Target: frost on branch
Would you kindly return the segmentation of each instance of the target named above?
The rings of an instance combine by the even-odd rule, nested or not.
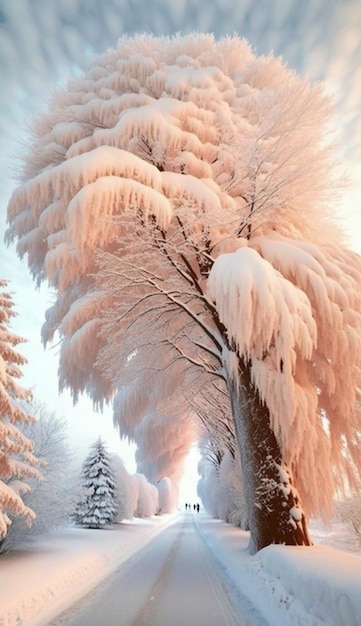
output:
[[[353,483],[352,472],[353,463],[360,467],[360,453],[354,438],[358,438],[351,425],[360,421],[358,383],[360,379],[361,321],[361,300],[359,286],[361,264],[358,255],[330,243],[328,248],[321,249],[312,243],[288,238],[272,232],[265,236],[255,236],[237,251],[218,257],[211,270],[208,285],[221,320],[227,329],[229,340],[239,354],[251,364],[252,379],[270,413],[271,424],[277,437],[286,462],[291,467],[297,467],[297,476],[304,501],[321,511],[324,494],[328,492],[327,502],[330,508],[335,483],[342,490],[346,477]],[[318,489],[310,486],[309,477],[316,469],[323,478]],[[327,470],[330,460],[340,471],[334,473],[333,480],[327,480]],[[237,360],[228,358],[229,365],[237,368]],[[345,441],[348,451],[345,455]]]
[[[46,279],[57,289],[57,299],[44,329],[44,339],[49,341],[57,328],[68,339],[95,314],[89,299],[82,300],[83,320],[64,327],[62,320],[73,316],[72,305],[94,290],[95,257],[98,248],[112,253],[127,233],[130,215],[134,226],[151,217],[163,230],[169,226],[173,232],[178,215],[189,238],[202,247],[208,242],[219,253],[235,246],[238,232],[247,235],[252,215],[252,227],[262,231],[275,221],[283,231],[301,208],[312,213],[307,199],[312,196],[312,206],[322,205],[333,185],[321,175],[329,158],[323,131],[322,122],[329,105],[320,88],[303,82],[273,58],[256,58],[245,40],[234,37],[216,41],[209,34],[157,39],[150,36],[120,39],[116,48],[95,59],[83,76],[70,79],[66,90],[55,93],[48,114],[39,115],[34,121],[20,185],[10,201],[8,240],[17,239],[19,255],[27,255],[30,268],[37,282]],[[68,357],[61,361],[61,387],[70,387],[76,397],[82,391],[93,392],[97,404],[102,396],[109,398],[113,391],[91,365],[93,356],[87,353],[85,337],[76,343],[76,357],[92,370],[89,376],[78,376]],[[328,222],[322,217],[319,231],[324,231]],[[98,326],[92,330],[97,337]]]
[[[316,325],[312,316],[311,306],[305,293],[283,277],[273,266],[250,247],[241,247],[238,251],[220,256],[215,262],[210,273],[208,285],[211,296],[216,303],[220,319],[227,329],[229,340],[235,347],[235,351],[252,363],[252,371],[262,398],[270,408],[275,431],[279,432],[280,428],[277,422],[281,415],[288,415],[292,423],[297,409],[296,403],[295,382],[297,358],[309,360],[316,342]],[[238,372],[232,374],[237,378]]]

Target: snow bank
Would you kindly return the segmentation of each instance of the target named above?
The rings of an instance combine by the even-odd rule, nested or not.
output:
[[[361,624],[361,557],[346,553],[327,547],[317,546],[309,547],[269,546],[258,553],[260,560],[266,572],[278,579],[288,593],[299,599],[308,612],[317,617],[328,626],[356,626]]]
[[[361,626],[361,559],[359,555],[354,555],[328,547],[315,546],[311,548],[278,546],[268,546],[253,556],[249,555],[247,549],[250,534],[218,520],[204,518],[197,520],[200,532],[242,598],[256,624],[260,626],[355,626]]]
[[[294,597],[288,594],[279,580],[264,570],[258,554],[252,556],[248,553],[249,533],[228,525],[222,521],[209,518],[197,519],[199,531],[225,573],[228,580],[232,582],[239,595],[240,600],[248,612],[252,622],[258,626],[311,626],[320,626],[319,620],[314,620]]]

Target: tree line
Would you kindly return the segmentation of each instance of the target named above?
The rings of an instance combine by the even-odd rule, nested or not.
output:
[[[30,397],[31,393],[17,386],[11,378],[15,373],[9,366],[14,362],[25,362],[22,356],[10,348],[24,340],[9,330],[10,312],[14,313],[11,294],[5,290],[6,284],[3,280],[0,296],[1,333],[0,360],[7,369],[7,394],[2,387],[2,413],[0,423],[2,435],[2,471],[0,485],[0,513],[7,526],[0,536],[0,555],[21,545],[36,541],[51,531],[73,524],[86,528],[101,528],[137,517],[146,517],[173,512],[177,506],[170,478],[165,477],[156,484],[150,483],[143,473],[129,474],[119,456],[108,452],[101,438],[93,442],[81,468],[67,437],[66,420],[47,408],[45,404]],[[240,465],[234,435],[221,436],[222,428],[218,434],[218,444],[212,444],[205,429],[199,443],[201,454],[199,473],[198,493],[204,507],[212,516],[248,530],[248,520]],[[361,529],[361,498],[356,495],[335,504],[335,515],[342,521],[348,523],[358,537]],[[26,442],[26,451],[31,453],[19,465],[19,449],[11,445],[10,433],[14,440]],[[17,416],[17,426],[9,420]],[[15,372],[17,378],[21,376],[20,369]]]

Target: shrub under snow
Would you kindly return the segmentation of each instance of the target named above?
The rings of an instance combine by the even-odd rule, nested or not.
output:
[[[176,496],[174,492],[174,485],[169,477],[164,477],[159,481],[157,486],[159,499],[159,513],[170,513],[174,511],[177,505],[177,500]]]
[[[137,503],[138,495],[138,485],[136,479],[128,473],[121,458],[115,454],[112,458],[112,465],[116,482],[115,499],[116,509],[115,522],[120,522],[125,519],[132,519],[134,515]]]
[[[150,517],[158,512],[159,507],[158,500],[158,492],[156,487],[147,481],[146,477],[142,474],[135,474],[134,476],[137,482],[138,486],[138,499],[135,513],[136,517]]]

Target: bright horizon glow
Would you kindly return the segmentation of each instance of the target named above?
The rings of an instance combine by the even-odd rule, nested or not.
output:
[[[199,502],[200,504],[200,499],[197,492],[198,481],[200,477],[198,473],[198,464],[201,458],[199,450],[197,446],[192,446],[185,460],[183,477],[180,482],[178,504],[180,510],[184,510],[185,503],[189,503],[193,504]]]

